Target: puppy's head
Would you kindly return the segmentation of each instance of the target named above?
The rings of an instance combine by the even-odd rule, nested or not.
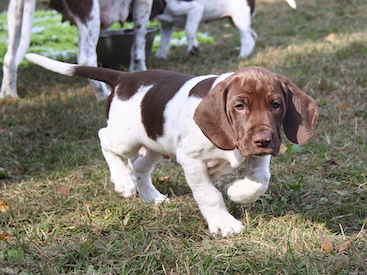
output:
[[[248,67],[234,73],[223,81],[217,83],[203,99],[195,111],[194,119],[207,138],[217,147],[224,150],[238,149],[244,157],[249,158],[253,156],[269,154],[276,156],[279,152],[281,141],[280,131],[282,124],[288,139],[294,143],[303,144],[311,140],[317,119],[317,106],[313,99],[308,96],[287,78],[258,67]]]

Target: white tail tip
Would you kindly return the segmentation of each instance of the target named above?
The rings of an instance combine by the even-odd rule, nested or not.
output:
[[[26,59],[48,70],[65,75],[72,76],[74,71],[74,67],[78,65],[70,64],[54,60],[51,59],[37,54],[31,53],[29,53],[25,55]]]
[[[291,7],[294,9],[296,9],[296,4],[295,0],[285,0],[289,5]]]

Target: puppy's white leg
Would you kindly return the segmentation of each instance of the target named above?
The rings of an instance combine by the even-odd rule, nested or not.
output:
[[[29,46],[32,26],[36,2],[35,0],[22,1],[18,0],[11,0],[9,4],[8,13],[8,29],[9,41],[6,53],[4,57],[3,76],[2,84],[0,94],[0,98],[7,96],[18,97],[17,88],[17,72],[19,63],[21,62]]]
[[[107,128],[103,128],[98,132],[99,136],[103,154],[109,167],[111,176],[111,181],[114,183],[116,191],[125,197],[133,197],[136,193],[136,184],[131,167],[127,164],[125,159],[120,155],[114,151],[109,142],[107,136]]]
[[[227,186],[227,194],[230,199],[235,202],[240,203],[251,203],[257,200],[261,195],[265,193],[268,187],[269,182],[270,178],[270,171],[269,169],[271,156],[266,156],[264,157],[254,157],[250,159],[245,160],[246,172],[245,179],[237,181]]]
[[[138,189],[140,195],[146,203],[155,202],[153,203],[158,204],[164,202],[169,202],[169,200],[166,196],[162,194],[153,186],[152,181],[150,175],[153,169],[155,164],[162,158],[162,155],[143,147],[139,151],[138,155],[135,159],[131,161],[133,168],[133,170]]]
[[[180,158],[178,155],[177,160],[183,167],[187,181],[193,193],[193,195],[202,213],[208,224],[210,232],[213,234],[220,234],[225,237],[242,231],[243,227],[242,223],[233,217],[228,211],[226,207],[221,193],[213,185],[209,178],[206,165],[202,161],[185,156]]]
[[[161,36],[160,40],[159,49],[157,53],[156,54],[157,57],[166,59],[170,46],[170,41],[172,37],[173,29],[173,25],[171,22],[161,21]]]

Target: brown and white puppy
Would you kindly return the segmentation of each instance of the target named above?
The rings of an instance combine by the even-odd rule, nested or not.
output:
[[[247,171],[245,177],[227,186],[227,193],[230,199],[239,203],[250,203],[257,200],[267,189],[270,177],[269,165],[271,156],[278,155],[281,142],[280,132],[283,125],[286,136],[294,143],[304,144],[312,138],[318,114],[316,103],[287,78],[258,67],[248,67],[234,72],[217,75],[193,76],[180,73],[160,70],[151,70],[135,73],[129,73],[100,68],[73,65],[55,61],[33,54],[28,54],[27,58],[31,61],[53,71],[63,74],[84,77],[106,82],[113,88],[107,110],[108,114],[107,127],[100,130],[99,135],[104,156],[109,166],[116,191],[127,197],[134,196],[138,190],[144,201],[157,203],[168,200],[152,184],[150,174],[155,164],[164,156],[176,157],[178,162],[183,168],[186,178],[200,209],[208,224],[211,233],[226,236],[242,231],[243,225],[228,212],[221,194],[214,186],[212,181],[230,172],[244,161]]]

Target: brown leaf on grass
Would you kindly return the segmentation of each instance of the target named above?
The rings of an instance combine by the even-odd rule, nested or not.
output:
[[[287,152],[287,146],[285,146],[282,142],[280,148],[280,153],[283,154]]]
[[[343,253],[347,250],[348,250],[351,245],[353,241],[354,240],[349,240],[345,242],[340,246],[340,248],[338,250],[338,254],[342,254]]]
[[[6,130],[2,129],[0,129],[0,134],[2,134],[6,132]]]
[[[7,211],[9,207],[4,201],[0,200],[0,212],[6,212]]]
[[[12,237],[12,235],[7,233],[3,233],[1,234],[0,235],[0,241],[3,241],[7,239],[8,238]]]
[[[318,230],[318,234],[321,244],[322,250],[329,253],[330,252],[333,250],[333,247],[331,242],[329,238],[326,236],[324,234],[321,230]]]
[[[64,195],[69,196],[70,194],[70,190],[69,188],[62,185],[57,185],[56,184],[55,189],[56,196],[62,196]]]
[[[338,163],[336,161],[332,160],[328,160],[324,162],[322,166],[324,168],[335,168],[339,167]]]
[[[329,42],[333,42],[334,41],[336,37],[335,33],[331,33],[323,39],[325,40],[323,41]]]
[[[159,177],[158,180],[161,181],[166,181],[170,179],[170,176],[162,176],[164,177]]]

